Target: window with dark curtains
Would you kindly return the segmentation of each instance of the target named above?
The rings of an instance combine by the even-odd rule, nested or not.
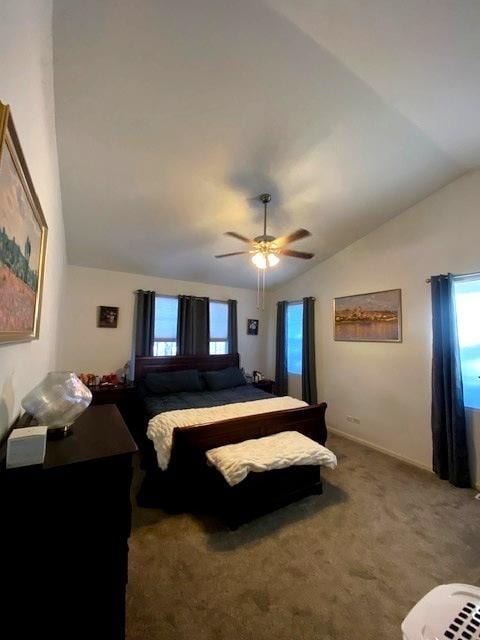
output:
[[[317,404],[317,399],[316,371],[315,352],[315,316],[314,311],[315,299],[311,297],[307,297],[303,299],[303,321],[302,344],[302,399],[309,404]]]
[[[286,356],[286,325],[287,303],[286,301],[279,301],[277,304],[276,340],[276,383],[277,395],[282,396],[287,395],[288,391],[287,359]]]
[[[135,356],[152,356],[153,352],[155,317],[155,291],[136,290],[135,325]]]
[[[209,297],[201,297],[180,295],[178,299],[177,349],[177,355],[209,355]]]
[[[454,293],[453,275],[431,276],[432,320],[433,347],[432,351],[432,404],[431,419],[433,446],[433,470],[441,479],[447,479],[456,487],[470,487],[470,481],[461,367],[457,330]]]
[[[228,353],[233,354],[238,353],[238,334],[237,311],[237,301],[232,299],[228,300]]]

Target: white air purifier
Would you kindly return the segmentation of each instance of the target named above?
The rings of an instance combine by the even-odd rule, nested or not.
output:
[[[436,587],[424,596],[413,608],[406,617],[402,624],[403,640],[480,640],[480,588],[475,586],[460,584],[450,584]]]

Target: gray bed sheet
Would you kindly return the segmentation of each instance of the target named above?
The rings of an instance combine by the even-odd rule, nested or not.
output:
[[[249,384],[217,391],[183,392],[158,396],[146,396],[144,400],[147,417],[150,419],[163,412],[182,409],[210,407],[243,402],[265,399],[275,397],[272,395]]]

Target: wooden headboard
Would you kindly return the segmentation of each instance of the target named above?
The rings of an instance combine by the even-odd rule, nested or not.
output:
[[[223,369],[229,367],[239,367],[240,360],[238,352],[237,354],[215,355],[169,356],[135,357],[135,381],[141,380],[147,373],[162,372],[167,372],[183,370],[196,369],[200,371],[210,371]]]

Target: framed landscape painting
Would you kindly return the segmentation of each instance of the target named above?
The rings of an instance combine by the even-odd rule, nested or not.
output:
[[[334,303],[334,339],[338,341],[398,342],[402,342],[402,323],[401,292],[400,288],[386,291],[335,298]]]
[[[0,101],[0,342],[15,342],[35,339],[39,336],[40,313],[46,247],[47,225],[24,158],[8,106],[4,105]]]

